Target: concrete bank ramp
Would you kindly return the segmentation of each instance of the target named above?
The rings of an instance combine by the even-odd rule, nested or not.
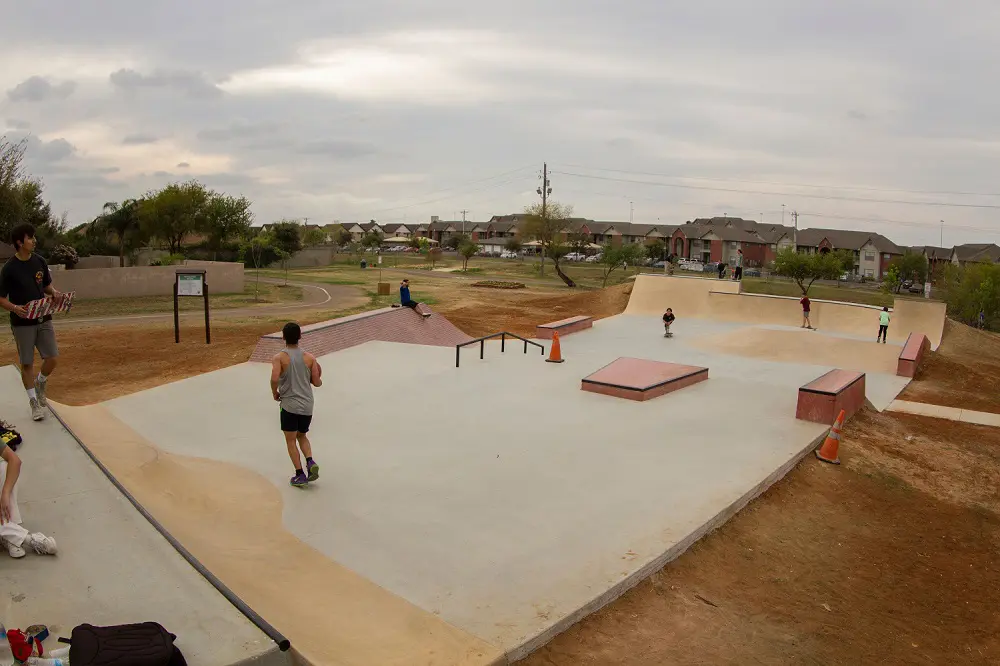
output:
[[[644,274],[637,277],[625,314],[661,315],[666,307],[671,307],[678,318],[690,317],[708,319],[720,322],[738,322],[756,325],[800,326],[803,318],[798,298],[740,293],[738,281]],[[812,299],[811,324],[821,331],[875,339],[878,329],[880,307],[860,304]],[[894,304],[888,339],[901,345],[912,331],[926,334],[934,350],[940,345],[945,319],[945,305],[939,302],[900,298]]]
[[[383,308],[304,326],[300,347],[318,357],[365,343],[376,341],[437,346],[453,346],[472,339],[442,316],[432,312],[428,306],[421,305],[422,312],[432,314],[427,318],[407,307]],[[261,336],[250,360],[252,362],[269,362],[284,346],[281,331]]]
[[[217,666],[252,663],[256,666],[285,666],[291,663],[290,653],[278,651],[277,645],[235,608],[180,555],[121,494],[52,415],[40,423],[32,422],[18,372],[11,366],[0,369],[0,414],[20,431],[25,441],[17,452],[24,463],[17,493],[24,527],[56,538],[60,553],[54,557],[29,554],[19,561],[0,553],[0,620],[9,628],[23,628],[39,622],[48,626],[52,635],[45,644],[53,649],[59,636],[69,636],[74,626],[83,623],[102,625],[156,621],[178,636],[177,644],[191,666]]]

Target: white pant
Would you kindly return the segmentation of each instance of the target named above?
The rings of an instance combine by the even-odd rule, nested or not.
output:
[[[29,533],[28,531],[21,526],[22,522],[17,503],[17,486],[15,485],[11,495],[11,521],[4,524],[0,525],[0,538],[16,546],[20,547]],[[2,488],[6,478],[7,463],[0,460],[0,488]]]

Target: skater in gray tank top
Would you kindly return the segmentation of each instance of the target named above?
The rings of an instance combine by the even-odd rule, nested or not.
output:
[[[314,403],[313,388],[322,386],[320,363],[312,355],[301,350],[298,345],[301,335],[301,327],[292,321],[283,326],[282,335],[287,347],[273,358],[270,384],[274,400],[280,403],[280,425],[286,441],[287,451],[296,471],[290,482],[292,486],[301,487],[319,478],[319,468],[312,456],[311,444],[307,436],[311,423]],[[306,465],[303,469],[299,450],[306,460]]]

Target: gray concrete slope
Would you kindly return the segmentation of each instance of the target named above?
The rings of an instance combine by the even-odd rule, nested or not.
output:
[[[60,551],[55,557],[33,555],[15,561],[0,551],[0,620],[9,628],[46,624],[54,636],[46,642],[51,650],[59,636],[69,636],[74,626],[83,623],[102,625],[155,621],[177,636],[177,644],[191,666],[214,666],[255,663],[264,666],[290,665],[290,653],[280,653],[276,645],[194,570],[121,494],[52,415],[40,423],[32,423],[17,371],[9,366],[0,370],[0,414],[20,431],[25,441],[19,451],[24,468],[17,488],[24,527],[56,537]]]

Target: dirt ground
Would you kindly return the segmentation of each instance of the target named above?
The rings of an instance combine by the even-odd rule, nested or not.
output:
[[[844,464],[834,467],[809,458],[736,517],[634,590],[563,634],[523,662],[527,666],[695,664],[1000,664],[1000,435],[1000,430],[899,414],[863,413],[846,426],[840,456]],[[181,344],[175,346],[170,323],[58,328],[62,368],[53,378],[49,393],[54,400],[76,405],[93,403],[247,360],[260,334],[277,330],[284,319],[223,320],[213,327],[213,345],[205,345],[197,320],[183,326]],[[530,335],[535,324],[581,313],[602,317],[619,313],[627,302],[630,284],[599,291],[534,288],[512,291],[475,288],[461,282],[421,279],[420,288],[435,309],[472,336],[504,330]],[[1000,337],[949,323],[944,342],[903,397],[1000,412]],[[299,321],[308,324],[352,311],[303,313]],[[14,359],[11,342],[0,338],[0,353]]]
[[[975,329],[949,320],[946,324],[943,343],[937,352],[931,355],[921,368],[914,382],[909,385],[899,398],[908,400],[983,411],[1000,413],[1000,391],[997,386],[1000,375],[1000,335]]]

